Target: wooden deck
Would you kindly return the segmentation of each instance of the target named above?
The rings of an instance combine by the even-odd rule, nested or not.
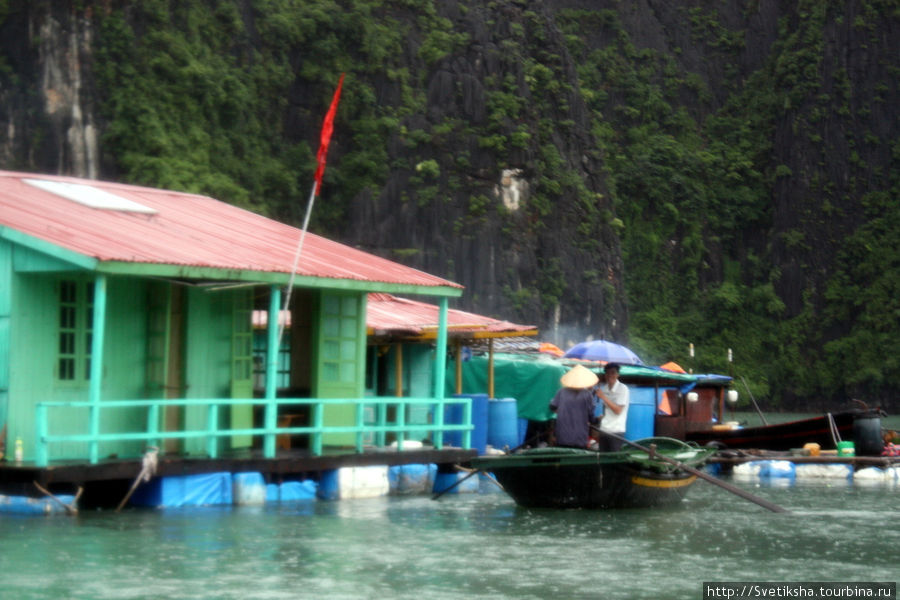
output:
[[[406,464],[437,464],[440,470],[451,470],[454,464],[466,463],[477,455],[477,451],[458,448],[436,449],[429,447],[399,451],[394,448],[368,448],[362,453],[357,453],[352,449],[328,449],[322,456],[314,456],[309,450],[280,450],[275,458],[265,458],[256,450],[227,455],[212,459],[201,457],[159,456],[156,477],[188,475],[217,472],[259,472],[270,484],[288,480],[311,479],[318,480],[321,472],[342,467],[375,466],[390,466]],[[0,462],[0,494],[36,497],[43,495],[35,483],[55,494],[74,494],[79,488],[83,488],[82,505],[102,507],[115,506],[141,471],[141,457],[130,459],[107,459],[93,465],[85,461],[60,461],[43,468],[27,463]]]

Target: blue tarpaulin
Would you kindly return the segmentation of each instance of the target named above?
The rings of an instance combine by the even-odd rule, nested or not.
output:
[[[74,505],[75,497],[71,495],[57,495],[59,502],[49,497],[37,498],[18,496],[14,496],[0,495],[0,513],[17,514],[30,514],[34,515],[43,514],[63,514],[67,512],[66,508],[59,503],[61,502],[70,506]]]
[[[227,472],[216,472],[216,473],[163,477],[154,479],[149,482],[138,487],[130,503],[137,506],[162,507],[173,507],[233,504],[232,487],[232,475]]]

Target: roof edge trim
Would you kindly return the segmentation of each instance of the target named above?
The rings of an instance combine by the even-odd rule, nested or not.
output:
[[[47,241],[0,224],[0,238],[4,239],[50,256],[54,258],[71,264],[77,267],[89,270],[96,270],[99,262],[96,258],[84,255],[62,247]]]
[[[286,285],[290,279],[289,273],[203,267],[157,263],[135,263],[120,261],[103,261],[96,265],[96,271],[112,274],[153,277],[250,282],[266,285]],[[440,285],[430,286],[419,285],[308,276],[294,276],[294,288],[334,289],[367,292],[382,292],[394,294],[408,294],[447,297],[461,297],[465,288]]]

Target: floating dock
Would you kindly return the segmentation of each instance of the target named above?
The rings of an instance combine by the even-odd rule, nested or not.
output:
[[[888,468],[900,464],[900,456],[839,456],[832,454],[821,454],[817,456],[799,455],[788,452],[779,452],[760,450],[726,450],[716,454],[709,460],[709,464],[719,464],[725,472],[737,465],[758,461],[768,461],[772,460],[787,461],[796,464],[837,464],[848,465],[858,469],[870,467]]]
[[[259,452],[249,452],[215,458],[172,456],[162,455],[158,457],[154,479],[160,479],[216,473],[259,473],[267,484],[280,484],[287,481],[311,480],[318,482],[337,470],[348,468],[382,467],[387,468],[402,465],[433,464],[441,472],[450,473],[456,471],[454,465],[467,462],[478,455],[475,449],[449,448],[437,449],[426,446],[399,451],[395,448],[372,448],[360,453],[350,450],[333,449],[318,457],[305,450],[280,451],[275,458],[263,458]],[[130,459],[107,459],[94,464],[83,462],[56,462],[43,468],[29,463],[0,462],[0,496],[39,498],[47,495],[40,488],[58,496],[71,496],[81,491],[78,507],[91,508],[115,507],[125,496],[142,469],[142,457]]]

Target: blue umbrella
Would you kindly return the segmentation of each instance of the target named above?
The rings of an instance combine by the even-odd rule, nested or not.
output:
[[[563,358],[571,358],[587,360],[601,361],[635,365],[643,365],[642,360],[632,351],[628,348],[619,344],[604,340],[596,340],[579,343],[570,349],[564,354]]]

